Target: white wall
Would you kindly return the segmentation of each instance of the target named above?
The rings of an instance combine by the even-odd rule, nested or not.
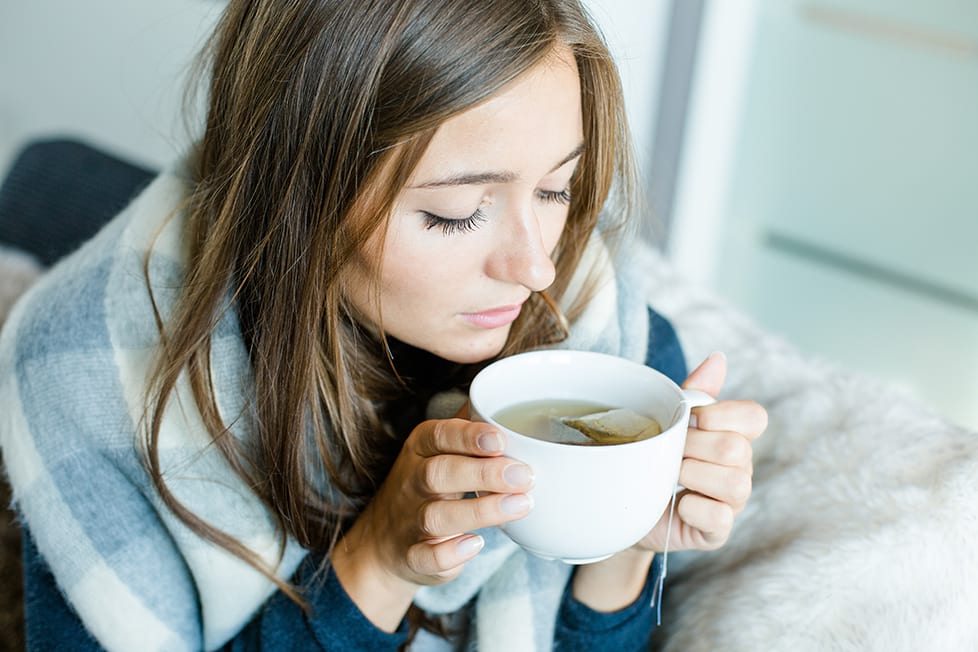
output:
[[[618,63],[624,89],[629,121],[633,136],[640,172],[647,176],[650,165],[661,75],[671,1],[667,0],[586,0],[589,9],[602,30],[612,52]]]
[[[978,2],[944,0],[709,0],[692,96],[674,220],[673,260],[682,271],[712,286],[771,331],[783,335],[807,352],[851,369],[901,385],[958,423],[978,429],[978,202],[978,122]]]
[[[760,0],[708,0],[705,4],[697,55],[690,91],[687,120],[676,183],[669,247],[670,257],[681,273],[690,280],[704,284],[712,284],[717,276],[729,196],[744,101],[750,70]]]
[[[179,119],[184,71],[223,4],[206,0],[170,0],[155,2],[148,0],[6,0],[0,4],[0,168],[5,170],[15,150],[30,138],[51,133],[69,133],[82,136],[134,160],[158,166],[171,159],[181,146]]]

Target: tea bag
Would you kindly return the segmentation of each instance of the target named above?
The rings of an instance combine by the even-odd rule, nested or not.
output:
[[[590,442],[585,441],[568,443],[616,444],[651,438],[661,433],[661,426],[654,420],[626,408],[619,408],[577,417],[561,417],[557,420],[564,426],[582,433]],[[561,432],[562,438],[568,438],[569,434]]]

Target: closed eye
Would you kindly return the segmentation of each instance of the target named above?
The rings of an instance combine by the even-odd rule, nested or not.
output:
[[[565,189],[561,191],[538,191],[540,198],[547,202],[564,205],[568,205],[571,200],[571,196],[568,190]]]
[[[447,218],[433,214],[427,211],[421,211],[425,221],[425,229],[429,230],[436,227],[442,230],[446,236],[465,232],[470,232],[476,230],[482,223],[486,221],[487,217],[481,209],[477,209],[474,213],[465,218]]]
[[[448,218],[426,211],[420,211],[424,219],[426,231],[438,227],[447,236],[459,233],[472,232],[479,228],[488,218],[480,208],[466,218]],[[538,197],[547,203],[562,205],[568,205],[572,199],[568,189],[559,191],[548,191],[542,190],[538,191]]]

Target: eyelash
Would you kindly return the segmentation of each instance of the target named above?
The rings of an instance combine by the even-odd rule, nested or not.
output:
[[[425,228],[428,230],[437,227],[441,229],[445,235],[451,235],[462,232],[470,232],[476,230],[482,223],[486,221],[487,217],[481,209],[477,209],[473,214],[466,218],[459,219],[445,218],[426,211],[422,211],[425,221]]]
[[[459,219],[445,218],[426,211],[420,211],[425,219],[425,229],[429,230],[436,227],[441,229],[446,236],[466,232],[471,232],[477,229],[488,218],[480,208],[468,217]],[[544,202],[562,205],[568,205],[572,199],[567,189],[560,191],[539,191],[539,196]]]
[[[540,195],[543,200],[549,203],[554,203],[562,205],[569,205],[571,198],[569,190],[565,189],[561,191],[540,191]]]

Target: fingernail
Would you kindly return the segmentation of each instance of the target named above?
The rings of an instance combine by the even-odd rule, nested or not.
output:
[[[482,537],[477,535],[475,536],[467,537],[458,542],[456,546],[457,555],[461,558],[465,558],[470,557],[478,553],[484,547],[484,541]]]
[[[697,414],[691,414],[689,418],[688,427],[691,428],[697,428],[698,424]]]
[[[727,358],[726,354],[722,351],[718,350],[717,351],[713,351],[708,357],[713,357],[717,356],[724,360],[728,359]]]
[[[515,494],[504,497],[501,501],[500,505],[503,512],[509,514],[519,514],[529,511],[532,507],[533,502],[531,497],[526,494]]]
[[[523,464],[516,463],[508,465],[504,470],[503,475],[504,480],[510,485],[514,487],[521,487],[529,485],[533,479],[533,474],[530,468]]]
[[[498,433],[492,432],[487,432],[479,435],[477,442],[480,449],[489,452],[503,451],[504,445],[502,438]]]

